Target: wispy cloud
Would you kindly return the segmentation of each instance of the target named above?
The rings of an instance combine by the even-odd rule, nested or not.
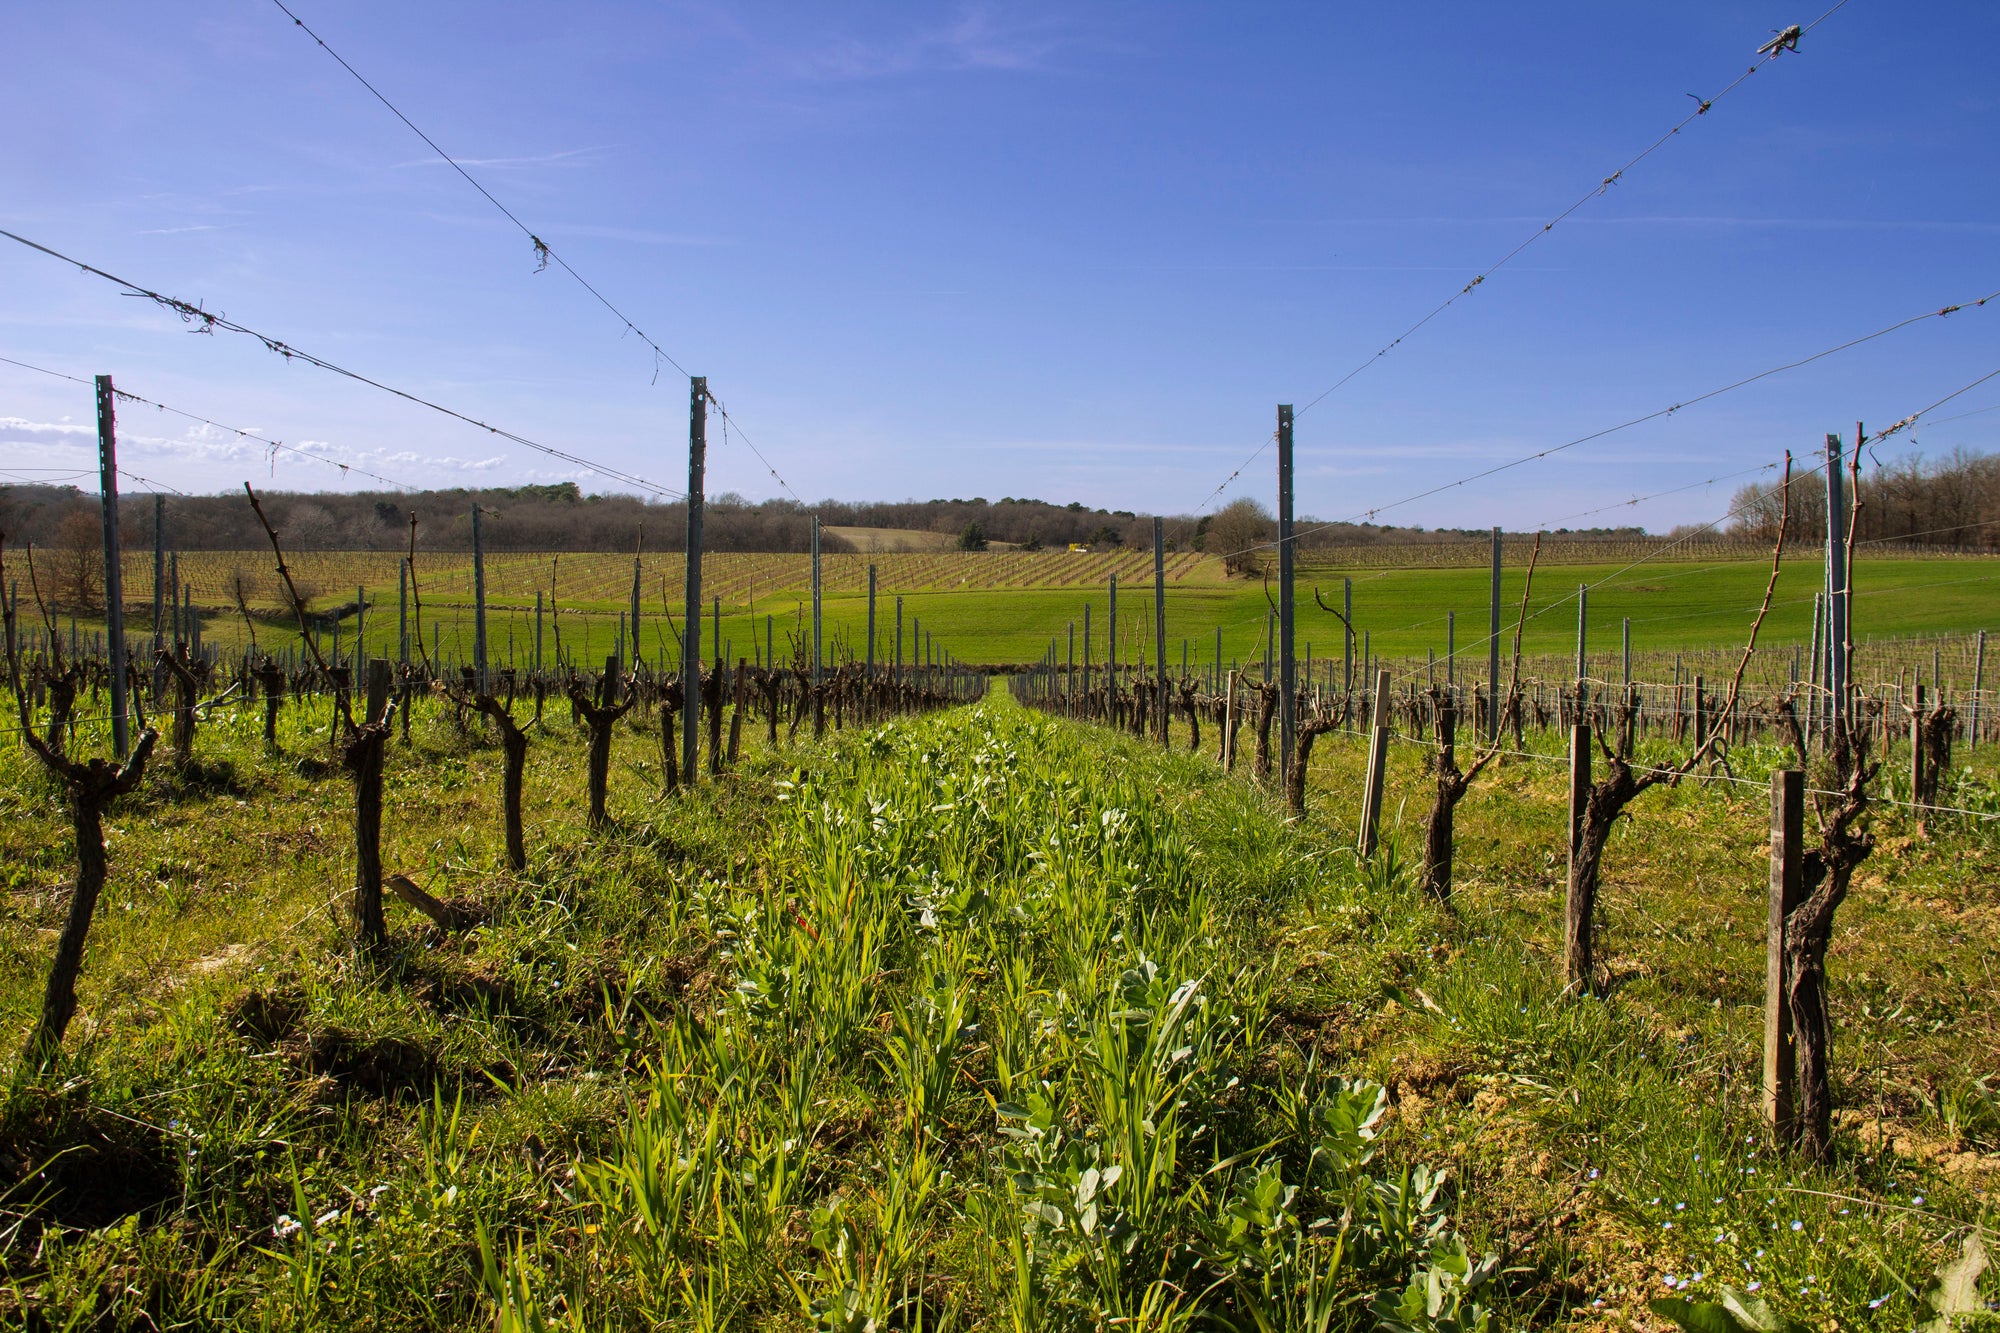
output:
[[[550,166],[584,166],[584,159],[607,150],[607,146],[597,145],[537,155],[491,157],[458,157],[454,160],[461,166],[466,168],[521,169]],[[424,166],[450,166],[448,162],[439,156],[394,163],[397,169]]]
[[[558,249],[564,237],[585,237],[664,246],[706,247],[734,245],[736,241],[727,237],[585,223],[568,224],[558,221],[537,231]],[[473,227],[507,229],[511,226],[505,219],[492,215],[460,215],[427,211],[420,214],[423,218],[457,227]]]
[[[1049,22],[1029,20],[979,4],[965,4],[945,24],[885,41],[846,37],[803,56],[799,72],[815,77],[844,80],[867,80],[921,73],[975,70],[1021,72],[1043,69],[1063,42]]]
[[[1567,219],[1565,226],[1662,226],[1834,230],[2000,232],[2000,222],[1951,219],[1892,219],[1703,215],[1578,215]],[[1541,225],[1550,219],[1537,215],[1499,215],[1491,216],[1389,216],[1342,218],[1264,218],[1268,224],[1339,227]]]
[[[220,229],[221,224],[195,224],[183,226],[164,228],[143,229],[135,234],[141,235],[171,235],[210,231]]]

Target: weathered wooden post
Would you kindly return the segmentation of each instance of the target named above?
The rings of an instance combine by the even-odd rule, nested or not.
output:
[[[110,375],[97,375],[95,384],[100,460],[100,487],[104,560],[104,589],[114,754],[120,761],[130,752],[127,666],[124,633],[122,590],[122,556],[119,527],[115,417],[115,389]]]
[[[1571,730],[1567,852],[1568,873],[1565,900],[1565,968],[1566,990],[1576,995],[1588,995],[1594,990],[1593,934],[1590,916],[1594,908],[1589,867],[1585,865],[1584,835],[1592,784],[1591,728],[1587,722],[1578,721]]]
[[[1377,846],[1377,830],[1384,792],[1390,728],[1390,676],[1387,669],[1377,671],[1371,717],[1371,737],[1357,850],[1363,858],[1373,856]]]
[[[1763,1083],[1763,1112],[1779,1142],[1789,1144],[1796,1140],[1794,1087],[1796,1051],[1791,1019],[1785,948],[1785,922],[1802,897],[1804,771],[1782,768],[1771,773],[1770,841]]]
[[[387,938],[382,899],[383,878],[381,850],[383,763],[388,730],[386,723],[391,675],[388,660],[377,658],[368,663],[363,724],[353,730],[343,745],[343,761],[354,777],[356,789],[355,841],[356,849],[355,913],[360,941],[367,950],[377,947]]]
[[[689,478],[686,503],[686,557],[683,647],[681,670],[682,730],[681,773],[690,787],[698,781],[702,660],[700,642],[702,600],[701,571],[704,508],[705,436],[708,393],[705,376],[690,378]]]

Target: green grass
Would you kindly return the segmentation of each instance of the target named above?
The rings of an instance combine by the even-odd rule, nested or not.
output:
[[[1808,1325],[1903,1329],[1925,1317],[1916,1295],[2000,1178],[1993,1004],[2000,912],[1989,833],[1948,821],[1922,837],[1892,812],[1839,923],[1832,965],[1842,1127],[1834,1162],[1813,1168],[1772,1153],[1756,1119],[1765,793],[1718,783],[1645,796],[1606,857],[1605,949],[1618,984],[1605,1002],[1558,995],[1563,770],[1509,762],[1461,805],[1457,912],[1443,913],[1414,890],[1407,861],[1427,786],[1414,746],[1392,751],[1388,855],[1360,864],[1348,847],[1362,747],[1324,738],[1303,823],[1205,759],[1034,716],[997,697],[979,706],[748,759],[740,776],[660,801],[654,734],[620,725],[609,834],[582,829],[582,740],[556,711],[529,752],[530,869],[502,873],[495,747],[428,706],[390,754],[386,863],[485,912],[480,930],[447,938],[392,904],[390,955],[364,964],[344,944],[348,784],[327,762],[324,702],[289,709],[281,752],[265,754],[250,717],[221,710],[185,780],[163,768],[109,817],[112,878],[92,939],[70,1065],[46,1080],[12,1071],[0,1120],[0,1305],[9,1321],[61,1327],[427,1328],[501,1318],[501,1327],[1070,1327],[1279,1326],[1375,1327],[1367,1304],[1429,1267],[1448,1294],[1457,1241],[1505,1260],[1474,1297],[1505,1326],[1628,1320],[1675,1275],[1690,1297],[1752,1282]],[[0,864],[8,869],[0,1025],[24,1034],[62,901],[67,825],[47,786],[15,748],[0,750]],[[1987,751],[1952,796],[2000,812],[2000,784]],[[1760,780],[1773,755],[1738,751],[1738,773]],[[1376,1082],[1387,1090],[1379,1135],[1363,1134]]]

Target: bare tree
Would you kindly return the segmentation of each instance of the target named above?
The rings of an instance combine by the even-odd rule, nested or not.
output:
[[[1270,538],[1274,522],[1268,510],[1255,498],[1243,497],[1225,506],[1214,515],[1208,525],[1204,540],[1204,551],[1222,557],[1226,574],[1253,574],[1261,571],[1260,546]]]
[[[129,757],[121,764],[98,757],[83,761],[70,758],[39,734],[32,719],[20,669],[16,635],[16,609],[6,593],[4,559],[0,557],[0,601],[9,672],[23,742],[62,787],[71,813],[77,868],[69,909],[45,986],[41,1009],[24,1054],[24,1064],[44,1069],[53,1061],[77,1006],[75,985],[81,970],[85,943],[108,871],[103,832],[103,815],[110,802],[138,787],[157,740],[157,732],[149,726],[142,731]]]

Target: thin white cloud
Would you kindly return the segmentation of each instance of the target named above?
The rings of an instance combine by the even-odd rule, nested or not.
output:
[[[220,224],[196,224],[184,226],[166,228],[144,229],[135,234],[141,235],[171,235],[209,231],[220,229]]]
[[[979,70],[1023,73],[1044,68],[1061,43],[1047,23],[1024,22],[1010,14],[999,14],[983,4],[963,4],[948,23],[886,42],[847,37],[805,55],[799,63],[799,72],[811,77],[841,80],[867,80],[921,73]]]
[[[475,158],[461,157],[454,159],[460,166],[468,168],[517,169],[562,165],[584,165],[579,159],[607,151],[608,146],[598,145],[533,155]],[[425,166],[450,166],[449,162],[439,156],[394,163],[396,169]]]

